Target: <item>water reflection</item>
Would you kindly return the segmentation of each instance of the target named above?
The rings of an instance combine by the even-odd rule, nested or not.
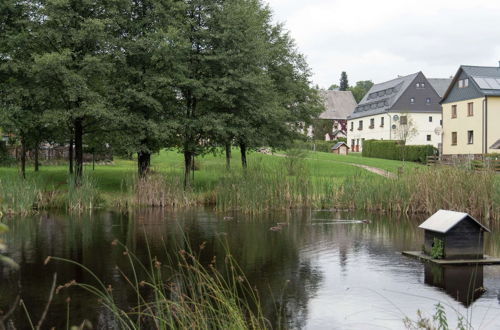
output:
[[[146,209],[127,212],[103,212],[77,216],[53,213],[8,220],[11,232],[6,236],[10,255],[22,265],[19,277],[0,268],[0,309],[5,310],[16,297],[18,278],[22,286],[22,294],[32,318],[36,321],[42,313],[54,272],[58,272],[59,284],[74,280],[92,284],[93,278],[80,268],[69,264],[52,262],[44,266],[46,256],[57,256],[78,261],[94,271],[106,284],[111,284],[119,304],[123,306],[134,306],[136,299],[119,271],[130,272],[129,260],[112,242],[117,239],[144,261],[148,260],[148,253],[162,261],[177,253],[180,248],[191,249],[199,255],[203,264],[207,264],[217,255],[219,269],[223,269],[223,260],[228,248],[260,295],[266,312],[273,325],[295,329],[309,328],[314,329],[369,329],[373,327],[401,328],[403,316],[414,315],[418,308],[432,314],[435,302],[446,300],[447,294],[462,301],[450,305],[450,323],[453,324],[454,309],[462,310],[474,302],[477,321],[483,318],[490,324],[500,327],[497,319],[500,288],[500,267],[486,266],[475,272],[474,288],[484,287],[488,290],[481,294],[477,289],[468,301],[464,285],[471,276],[470,271],[453,269],[432,270],[415,260],[402,256],[399,252],[405,250],[418,250],[423,240],[422,233],[416,229],[422,219],[391,218],[374,214],[303,210],[271,213],[254,217],[237,213],[223,214],[197,209],[175,212],[158,209]],[[57,295],[49,312],[45,327],[66,328],[65,314],[69,307],[72,324],[79,324],[85,319],[90,320],[96,329],[116,327],[110,314],[100,307],[95,297],[75,289],[63,290]],[[493,255],[500,250],[500,239],[495,234],[485,240],[487,253]],[[19,309],[14,318],[17,328],[22,329],[29,326],[25,316]],[[367,219],[371,222],[339,222],[338,220]],[[285,223],[280,231],[270,231],[278,222]],[[198,249],[203,242],[205,249]]]
[[[486,290],[483,286],[483,266],[481,265],[472,266],[440,265],[425,263],[425,283],[442,289],[454,299],[460,302],[467,307],[482,296]]]

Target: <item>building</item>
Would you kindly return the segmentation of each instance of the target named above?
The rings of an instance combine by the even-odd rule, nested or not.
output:
[[[333,153],[341,155],[347,155],[349,150],[349,148],[347,144],[343,142],[338,142],[331,148],[332,152]]]
[[[351,91],[323,90],[319,93],[324,100],[325,110],[319,117],[319,119],[327,120],[331,121],[332,126],[331,133],[327,133],[325,137],[326,141],[334,140],[340,137],[347,137],[347,117],[352,114],[357,105],[357,104]]]
[[[469,156],[500,152],[500,67],[461,66],[454,77],[441,102],[443,109],[443,155]]]
[[[407,76],[403,76],[392,80],[374,85],[361,101],[348,119],[348,143],[351,147],[351,151],[361,151],[363,141],[368,139],[385,140],[402,140],[411,145],[421,145],[430,144],[439,148],[441,141],[441,121],[442,109],[440,103],[441,98],[452,79],[427,79],[421,71]]]
[[[435,238],[443,243],[443,259],[482,259],[484,254],[484,232],[490,232],[490,230],[466,213],[444,210],[439,210],[418,227],[425,230],[424,252],[430,254],[435,242]]]

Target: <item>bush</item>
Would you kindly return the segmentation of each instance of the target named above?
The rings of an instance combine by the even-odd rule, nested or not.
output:
[[[6,144],[4,141],[0,141],[0,165],[10,165],[14,163],[15,163],[15,159],[9,154]]]
[[[397,160],[402,160],[425,163],[428,155],[429,156],[437,154],[437,149],[430,145],[404,145],[403,141],[383,140],[367,140],[363,142],[362,156],[367,157]]]

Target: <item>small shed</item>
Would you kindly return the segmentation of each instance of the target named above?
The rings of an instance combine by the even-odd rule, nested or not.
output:
[[[349,151],[349,147],[348,146],[345,142],[338,142],[331,148],[332,152],[333,153],[343,155],[347,155]]]
[[[434,244],[434,239],[439,239],[443,244],[443,259],[483,259],[484,251],[484,232],[490,232],[490,230],[467,213],[458,212],[446,210],[439,210],[418,227],[424,229],[425,233],[424,252],[430,254]]]

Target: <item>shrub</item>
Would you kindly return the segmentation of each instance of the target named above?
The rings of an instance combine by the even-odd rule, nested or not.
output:
[[[333,147],[336,142],[332,141],[313,140],[315,141],[296,141],[294,144],[293,148],[305,150],[317,151],[322,152],[331,152],[331,148]]]
[[[404,160],[416,162],[425,163],[428,155],[429,156],[437,154],[437,149],[430,145],[404,145],[403,141],[385,140],[367,140],[363,142],[362,156],[367,157],[397,160]]]

